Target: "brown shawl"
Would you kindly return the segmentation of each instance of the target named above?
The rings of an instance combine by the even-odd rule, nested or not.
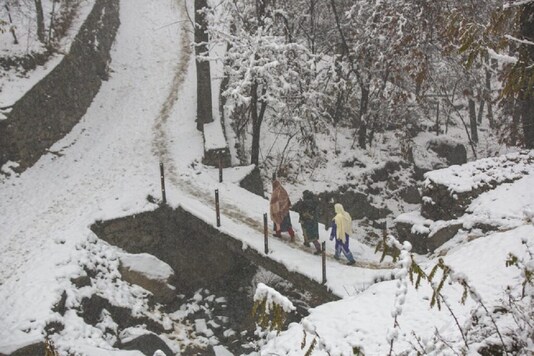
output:
[[[284,218],[289,212],[290,205],[291,205],[289,197],[287,191],[283,188],[281,184],[278,180],[273,180],[273,189],[270,201],[270,214],[272,221],[279,225],[281,225]]]

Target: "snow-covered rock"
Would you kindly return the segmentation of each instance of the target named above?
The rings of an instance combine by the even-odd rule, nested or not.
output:
[[[459,165],[467,163],[467,154],[465,146],[459,142],[447,136],[438,136],[430,139],[427,143],[427,147],[431,150],[435,152],[438,156],[445,159],[449,165]]]
[[[503,183],[515,181],[529,174],[534,174],[534,151],[528,152],[516,153],[498,157],[478,160],[459,166],[455,166],[426,173],[423,191],[423,203],[421,212],[424,217],[436,220],[447,220],[456,218],[464,214],[471,201],[484,192],[491,190]]]
[[[138,285],[151,292],[160,303],[168,303],[175,299],[175,287],[169,284],[169,283],[174,276],[174,272],[170,266],[164,262],[149,254],[142,253],[140,254],[123,254],[119,256],[120,262],[119,270],[124,280],[130,283]]]

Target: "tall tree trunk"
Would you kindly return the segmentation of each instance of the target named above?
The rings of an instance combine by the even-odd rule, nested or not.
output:
[[[251,105],[252,129],[251,159],[251,164],[258,165],[259,163],[260,140],[261,136],[261,127],[266,109],[266,102],[258,98],[258,85],[255,81],[251,88]],[[258,103],[259,105],[259,111],[258,108]]]
[[[52,31],[54,27],[55,15],[56,5],[56,1],[58,0],[52,0],[52,9],[51,13],[50,22],[47,41],[48,41],[48,45],[50,45],[52,41]]]
[[[485,102],[487,102],[483,99],[482,98],[479,104],[479,109],[477,119],[477,123],[480,124],[481,124],[482,120],[482,118],[484,110]]]
[[[251,106],[250,111],[251,109],[252,123],[252,133],[251,156],[251,164],[258,165],[259,161],[259,151],[260,141],[261,125],[258,125],[258,114],[257,110],[258,104],[258,99],[257,94],[258,86],[256,82],[251,86]]]
[[[518,144],[518,134],[521,118],[521,111],[519,108],[518,99],[508,99],[507,105],[508,105],[511,112],[512,120],[509,139],[510,139],[509,144],[514,145]]]
[[[312,53],[315,54],[316,50],[315,45],[316,40],[315,21],[315,5],[317,0],[310,0],[310,32],[311,32],[309,37],[310,39],[310,48]]]
[[[211,84],[210,65],[209,61],[201,59],[202,55],[208,54],[208,48],[207,44],[209,40],[207,30],[207,23],[205,15],[201,11],[207,8],[207,0],[195,0],[195,28],[194,32],[195,42],[196,66],[197,82],[197,129],[201,131],[203,130],[203,125],[213,121],[212,110],[212,101]]]
[[[440,111],[440,102],[438,99],[436,102],[436,121],[435,125],[436,135],[437,137],[440,133],[440,125],[439,121]]]
[[[484,98],[486,102],[487,110],[487,116],[490,128],[494,128],[493,106],[492,104],[491,85],[491,71],[487,69],[486,68],[485,75],[485,85],[486,83],[485,92],[485,96]],[[492,68],[494,64],[494,60],[490,59]]]
[[[37,23],[37,35],[40,42],[44,44],[45,42],[45,29],[44,22],[43,9],[41,0],[35,0],[36,13]]]
[[[531,93],[524,96],[526,97],[521,100],[520,108],[523,128],[524,142],[525,146],[530,149],[534,149],[534,97]]]
[[[525,146],[530,149],[534,148],[534,86],[532,86],[532,80],[527,80],[524,88],[522,88],[519,94],[519,108],[521,111],[521,117],[523,129],[524,141]],[[534,3],[531,2],[525,5],[521,14],[520,25],[520,34],[522,38],[528,41],[534,41]],[[523,43],[520,49],[524,54],[526,63],[529,64],[533,63],[534,59],[534,45]],[[532,75],[533,70],[531,68],[526,72]]]
[[[367,124],[368,100],[369,102],[369,88],[365,85],[361,85],[361,91],[360,112],[360,116],[358,132],[358,143],[359,147],[364,149],[366,148]]]
[[[475,101],[471,98],[468,99],[469,107],[470,127],[471,134],[471,138],[474,143],[478,143],[478,136],[477,123],[476,110],[476,106]]]
[[[7,12],[10,23],[10,31],[12,35],[14,40],[14,44],[18,44],[19,43],[17,38],[16,35],[12,20],[11,14],[10,13],[10,9],[7,3],[5,4],[5,8]]]
[[[252,128],[251,160],[251,164],[255,164],[257,166],[259,162],[260,140],[261,136],[261,127],[266,109],[267,106],[265,101],[258,98],[258,94],[259,86],[256,80],[255,80],[251,88],[251,104]],[[256,14],[259,28],[264,26],[264,20],[269,0],[256,0]],[[264,88],[262,91],[262,97],[265,92]],[[260,59],[256,54],[256,60]],[[258,103],[260,107],[258,112]]]

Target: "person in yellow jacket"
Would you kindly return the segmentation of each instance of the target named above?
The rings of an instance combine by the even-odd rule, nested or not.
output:
[[[334,258],[339,260],[341,251],[348,260],[347,265],[351,265],[355,264],[355,260],[349,248],[349,236],[352,232],[352,220],[350,214],[346,212],[341,204],[338,203],[334,205],[336,214],[332,222],[332,228],[330,236],[330,240],[336,239],[335,249],[335,253]]]

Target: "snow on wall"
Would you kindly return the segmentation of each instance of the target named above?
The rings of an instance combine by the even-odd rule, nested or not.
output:
[[[452,166],[447,168],[425,173],[425,185],[436,184],[447,186],[450,193],[460,193],[469,192],[479,187],[489,184],[499,184],[506,181],[512,181],[521,178],[528,172],[534,172],[534,151],[509,154],[493,158],[482,159],[459,166]]]

